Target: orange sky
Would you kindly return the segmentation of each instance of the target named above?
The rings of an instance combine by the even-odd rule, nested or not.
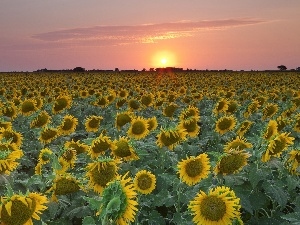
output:
[[[277,69],[278,65],[285,64],[289,69],[300,67],[300,46],[299,42],[300,30],[300,0],[268,0],[264,1],[254,0],[229,0],[225,1],[213,0],[209,1],[197,0],[184,1],[174,0],[157,0],[149,1],[127,0],[104,1],[92,0],[85,1],[77,0],[57,0],[45,1],[27,0],[25,5],[24,0],[1,0],[0,5],[0,71],[31,71],[43,68],[52,69],[71,69],[77,66],[81,66],[87,69],[138,69],[163,66],[172,66],[195,69],[213,69],[254,70]],[[163,57],[166,61],[165,65],[161,63]]]

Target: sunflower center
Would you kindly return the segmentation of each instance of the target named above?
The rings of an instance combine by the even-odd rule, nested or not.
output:
[[[114,151],[115,155],[119,156],[120,157],[127,157],[131,155],[130,149],[128,143],[125,141],[120,141],[115,145],[117,145],[117,149],[115,150]]]
[[[142,134],[145,132],[146,128],[145,124],[141,121],[137,121],[133,124],[132,125],[132,133],[137,135]]]
[[[152,100],[151,96],[142,96],[141,101],[143,105],[148,106],[151,104]]]
[[[227,155],[223,157],[222,158],[219,164],[219,167],[220,173],[229,174],[233,173],[242,167],[245,161],[244,156],[242,155],[237,154],[233,154],[231,155]]]
[[[135,109],[135,110],[139,108],[140,105],[138,101],[136,100],[133,100],[129,101],[129,104],[130,108]]]
[[[116,104],[118,106],[116,107],[121,107],[126,103],[126,99],[122,99],[118,100]]]
[[[192,120],[185,121],[183,125],[184,127],[187,131],[188,132],[192,132],[196,130],[197,126],[196,120],[194,119],[190,119]]]
[[[85,152],[85,148],[82,146],[77,145],[79,144],[71,144],[70,143],[69,148],[71,148],[75,149],[77,154],[79,154]]]
[[[71,130],[73,128],[73,124],[74,124],[72,120],[70,119],[66,119],[63,124],[62,129],[65,130]]]
[[[89,127],[92,128],[98,128],[100,124],[100,120],[96,118],[92,118],[89,122]]]
[[[228,129],[230,128],[232,124],[232,120],[227,118],[223,118],[223,120],[221,120],[218,124],[218,128],[223,131]]]
[[[76,182],[77,181],[65,178],[60,178],[56,183],[55,194],[58,195],[65,195],[71,193],[73,193],[79,190],[80,188]]]
[[[167,106],[164,110],[165,115],[168,117],[172,117],[174,113],[177,108],[177,106],[172,105],[168,105],[170,106]]]
[[[199,175],[202,171],[203,170],[203,166],[201,160],[199,159],[195,159],[187,163],[185,167],[185,171],[189,177],[195,177]]]
[[[276,113],[276,107],[274,106],[270,106],[266,108],[265,109],[264,116],[266,117],[270,117],[274,114]]]
[[[23,103],[21,109],[22,112],[24,113],[28,113],[34,111],[35,111],[35,107],[34,102],[28,101],[24,102]]]
[[[47,114],[42,114],[40,115],[34,120],[33,125],[35,127],[41,127],[45,125],[48,121],[48,117]]]
[[[123,126],[131,121],[131,118],[126,114],[121,114],[117,116],[117,121],[116,121],[118,126],[121,126],[119,127]]]
[[[10,217],[5,207],[2,208],[1,215],[1,219],[4,224],[9,225],[22,225],[26,223],[30,218],[32,215],[35,208],[35,201],[32,201],[32,209],[28,208],[22,201],[16,199],[12,201],[11,211],[11,215]]]
[[[295,156],[295,160],[299,163],[300,163],[300,153],[297,153]]]
[[[95,153],[99,153],[107,150],[110,146],[110,144],[105,141],[102,141],[101,140],[94,142],[94,143],[92,147],[92,151]]]
[[[200,205],[200,211],[202,215],[206,220],[211,221],[218,221],[223,218],[226,212],[226,205],[224,201],[216,196],[209,196],[204,199],[203,200]]]
[[[67,107],[68,103],[67,99],[63,98],[59,98],[61,99],[57,99],[54,106],[54,111],[55,111],[57,112],[62,110]]]
[[[49,161],[50,160],[50,156],[47,152],[46,154],[43,154],[41,158],[43,162],[44,161],[45,163],[45,161]]]
[[[248,147],[247,146],[245,143],[238,141],[235,142],[231,143],[228,147],[228,149],[237,149],[242,150]]]
[[[225,102],[221,101],[218,103],[217,110],[217,111],[221,111],[224,107],[226,105]]]
[[[107,183],[111,181],[114,177],[115,179],[116,167],[113,165],[107,164],[109,165],[104,166],[104,168],[100,169],[100,172],[96,166],[91,172],[92,177],[92,181],[96,184],[101,185],[99,186],[105,187]]]
[[[72,150],[66,150],[66,151],[63,155],[62,157],[67,161],[71,161],[74,157],[74,154]]]
[[[152,179],[146,174],[142,174],[137,178],[138,182],[138,187],[143,190],[146,190],[150,188],[152,183]]]
[[[54,130],[44,130],[41,134],[41,139],[44,140],[49,140],[53,138],[57,135],[57,132]]]

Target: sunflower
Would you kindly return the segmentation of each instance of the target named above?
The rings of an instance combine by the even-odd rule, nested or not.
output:
[[[226,112],[228,109],[229,101],[226,99],[223,98],[219,100],[215,106],[213,110],[213,113],[216,115],[220,114],[218,113]]]
[[[221,174],[225,175],[230,174],[234,174],[240,171],[246,164],[247,166],[247,160],[251,155],[243,150],[231,149],[230,149],[220,158],[214,170],[215,173],[217,174]]]
[[[45,128],[40,132],[40,136],[39,138],[40,142],[44,143],[42,144],[47,144],[51,142],[52,141],[57,138],[58,134],[58,130],[55,128]]]
[[[20,164],[16,160],[20,159],[23,155],[23,152],[13,143],[4,143],[0,142],[0,174],[10,174],[10,172],[16,169],[16,167]]]
[[[22,144],[23,137],[21,133],[15,131],[10,128],[11,129],[2,129],[4,128],[0,129],[0,140],[4,139],[6,140],[10,140],[11,143],[15,143],[17,147],[20,147]]]
[[[45,111],[41,111],[37,117],[31,121],[30,126],[32,128],[42,128],[46,126],[46,125],[50,123],[51,119],[51,118],[47,112]]]
[[[97,116],[93,115],[88,117],[87,117],[85,121],[85,128],[87,132],[97,132],[99,128],[100,124],[100,123],[103,119],[103,117],[101,116]]]
[[[269,103],[264,107],[263,111],[263,115],[262,119],[264,120],[268,118],[270,118],[277,113],[278,109],[278,105],[273,103]]]
[[[283,151],[287,150],[288,146],[293,144],[294,137],[290,137],[289,135],[290,133],[283,132],[285,133],[277,134],[277,136],[275,138],[270,141],[268,145],[266,150],[262,156],[262,162],[266,162],[269,161],[272,156],[275,157],[280,157]]]
[[[122,127],[128,123],[130,123],[134,115],[132,114],[134,113],[128,112],[120,112],[122,113],[117,112],[115,125],[119,131],[121,128]]]
[[[72,149],[64,149],[64,150],[63,154],[59,157],[59,162],[62,167],[60,171],[58,172],[62,173],[66,171],[70,168],[74,168],[75,164],[75,162],[77,158],[76,150]]]
[[[53,180],[53,184],[52,186],[48,191],[47,189],[46,193],[52,192],[52,198],[51,196],[52,201],[58,202],[57,201],[57,195],[65,195],[69,194],[74,193],[80,190],[80,186],[79,182],[75,177],[70,174],[66,173],[62,173],[64,174],[59,174],[55,176],[57,177]]]
[[[112,159],[108,158],[100,159],[98,157],[97,161],[88,164],[86,168],[87,171],[86,176],[87,176],[89,181],[88,184],[89,187],[93,188],[94,192],[101,193],[105,187],[106,187],[109,182],[117,178],[118,173],[117,172],[119,168],[118,165],[120,161],[116,159]]]
[[[12,129],[12,123],[8,121],[0,121],[0,131],[2,127],[4,130],[8,129]]]
[[[270,120],[264,133],[263,136],[264,139],[269,140],[273,137],[278,133],[277,127],[278,125],[276,120]]]
[[[179,144],[182,141],[186,140],[187,132],[185,129],[179,129],[177,126],[176,128],[166,129],[161,129],[160,133],[157,135],[157,139],[156,144],[161,148],[164,146],[168,147],[171,150],[173,150],[175,146]]]
[[[155,189],[156,179],[155,175],[150,172],[145,170],[141,170],[135,175],[134,182],[134,186],[137,191],[143,194],[149,194]]]
[[[279,132],[281,132],[289,123],[290,122],[289,119],[282,117],[284,116],[280,116],[276,118],[277,126],[278,133]],[[300,122],[299,120],[299,126],[298,124],[299,128],[299,132],[300,130]]]
[[[287,161],[288,164],[290,164],[289,170],[292,174],[296,175],[300,175],[300,167],[299,169],[300,161],[300,150],[293,150],[289,152],[289,157]]]
[[[11,103],[11,104],[8,105],[4,107],[0,107],[2,108],[2,111],[0,111],[0,116],[2,112],[2,115],[10,118],[13,119],[17,116],[17,109],[15,105]]]
[[[24,100],[21,104],[20,108],[21,114],[25,116],[29,116],[33,113],[38,110],[37,105],[35,100],[31,99],[28,99]]]
[[[35,168],[35,174],[37,174],[41,175],[42,164],[43,165],[44,165],[50,162],[51,156],[53,153],[49,148],[45,148],[41,150],[39,154],[38,161],[38,162]]]
[[[232,149],[240,150],[244,150],[246,148],[251,148],[253,147],[251,143],[247,142],[248,141],[244,138],[239,136],[238,135],[235,139],[230,142],[227,143],[224,147],[224,152],[228,152]]]
[[[209,193],[207,194],[200,190],[200,191],[197,195],[193,200],[189,202],[188,208],[193,212],[190,213],[194,216],[193,220],[195,224],[200,225],[206,224],[211,225],[227,225],[232,224],[233,219],[240,219],[240,199],[236,197],[235,193],[227,187],[221,186],[223,187],[217,187],[213,189],[210,189]]]
[[[9,225],[33,225],[32,218],[40,220],[39,214],[40,214],[48,207],[44,205],[48,202],[47,198],[43,195],[38,193],[32,192],[34,193],[29,193],[24,196],[15,194],[9,197],[1,197],[0,216],[2,224]]]
[[[155,116],[152,117],[147,119],[148,129],[150,131],[152,131],[156,129],[158,125],[157,120]]]
[[[63,120],[61,124],[58,128],[58,132],[62,135],[68,135],[74,132],[75,132],[76,127],[78,124],[78,119],[74,117],[71,115],[65,115],[63,118]]]
[[[257,100],[253,100],[248,106],[247,109],[244,114],[244,117],[247,118],[252,114],[257,111],[260,106],[259,102]]]
[[[215,129],[218,133],[222,135],[229,131],[233,130],[236,124],[236,119],[232,115],[230,116],[224,116],[218,119],[216,123],[216,129]]]
[[[116,106],[118,109],[122,107],[127,101],[126,99],[118,99],[116,103]]]
[[[117,140],[116,140],[113,142],[116,147],[112,149],[112,154],[117,158],[122,159],[126,161],[135,160],[139,159],[139,158],[130,142],[128,138],[124,137],[121,137]]]
[[[246,120],[242,122],[239,128],[236,133],[237,135],[242,137],[243,136],[245,135],[250,128],[252,126],[253,122],[248,120]]]
[[[114,224],[119,225],[125,225],[134,222],[138,204],[137,199],[137,193],[135,189],[134,190],[134,185],[131,178],[127,178],[128,172],[124,176],[120,176],[115,180],[109,183],[100,196],[102,197],[101,202],[101,207],[99,210],[99,215],[102,220],[106,220],[114,222]],[[110,207],[114,207],[113,210],[106,210],[112,208]]]
[[[52,110],[53,113],[56,114],[61,112],[66,109],[69,109],[71,107],[72,103],[72,97],[68,95],[61,95],[59,96],[58,96],[55,100]]]
[[[198,124],[197,125],[197,121],[196,118],[191,118],[181,121],[180,122],[178,126],[179,129],[185,129],[190,137],[197,137],[198,133],[199,135],[200,129],[200,128]]]
[[[108,107],[106,106],[110,103],[109,102],[106,96],[101,96],[100,98],[99,96],[95,102],[93,102],[93,105],[102,107],[103,108]]]
[[[123,98],[124,99],[128,97],[129,93],[126,89],[121,89],[118,94],[120,98]]]
[[[131,120],[131,124],[127,133],[129,137],[130,137],[134,138],[138,140],[141,139],[145,137],[149,134],[149,129],[148,131],[149,124],[148,126],[147,120],[141,117],[136,117]]]
[[[172,102],[170,104],[166,106],[163,110],[163,115],[167,117],[172,118],[173,116],[173,115],[178,107],[178,105]]]
[[[144,95],[140,98],[142,99],[140,100],[143,106],[148,107],[152,105],[154,101],[154,95],[151,93],[149,93]]]
[[[140,108],[140,104],[138,100],[133,98],[129,100],[128,103],[129,110],[138,110]]]
[[[179,171],[178,170],[179,175],[183,182],[184,182],[190,186],[195,184],[199,182],[203,179],[208,177],[210,170],[210,164],[208,156],[206,153],[204,153],[197,156],[196,157],[192,156],[178,163],[177,167]]]
[[[189,106],[188,108],[183,110],[180,114],[179,117],[180,121],[188,119],[192,117],[192,118],[196,118],[198,121],[200,118],[199,109],[194,106],[190,105]]]
[[[233,114],[238,109],[239,103],[238,105],[237,101],[233,100],[229,100],[228,106],[228,110],[227,108],[226,113]]]
[[[70,141],[65,142],[64,147],[67,149],[72,149],[76,150],[76,153],[77,155],[83,153],[87,152],[89,148],[89,146],[83,143],[80,143],[79,140],[75,142],[75,141],[72,140]]]
[[[97,158],[99,155],[103,155],[104,154],[106,150],[110,149],[112,150],[116,148],[115,144],[111,141],[110,137],[106,136],[101,133],[100,136],[93,140],[90,147],[89,148],[88,153],[91,157],[93,159]]]
[[[300,132],[300,114],[297,114],[296,117],[295,121],[296,119],[296,121],[293,129],[295,130],[293,131]]]

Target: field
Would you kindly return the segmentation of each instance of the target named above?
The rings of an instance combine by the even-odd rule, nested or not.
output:
[[[138,72],[134,73],[124,72],[1,73],[0,78],[0,221],[3,225],[85,224],[138,224],[142,225],[173,224],[187,225],[200,224],[217,225],[236,224],[300,224],[300,188],[299,183],[300,165],[300,72],[209,72],[190,71],[174,73]]]

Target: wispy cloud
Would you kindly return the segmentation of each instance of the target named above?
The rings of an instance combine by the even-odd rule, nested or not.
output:
[[[252,25],[263,23],[268,21],[258,19],[248,18],[240,18],[236,19],[213,20],[191,21],[184,21],[164,23],[154,24],[147,24],[127,26],[97,26],[82,28],[65,29],[32,35],[32,38],[42,41],[51,42],[69,43],[80,42],[80,43],[87,42],[95,43],[102,42],[106,44],[117,44],[140,43],[151,43],[166,39],[172,39],[196,35],[199,31],[207,29],[226,29],[232,27]]]

